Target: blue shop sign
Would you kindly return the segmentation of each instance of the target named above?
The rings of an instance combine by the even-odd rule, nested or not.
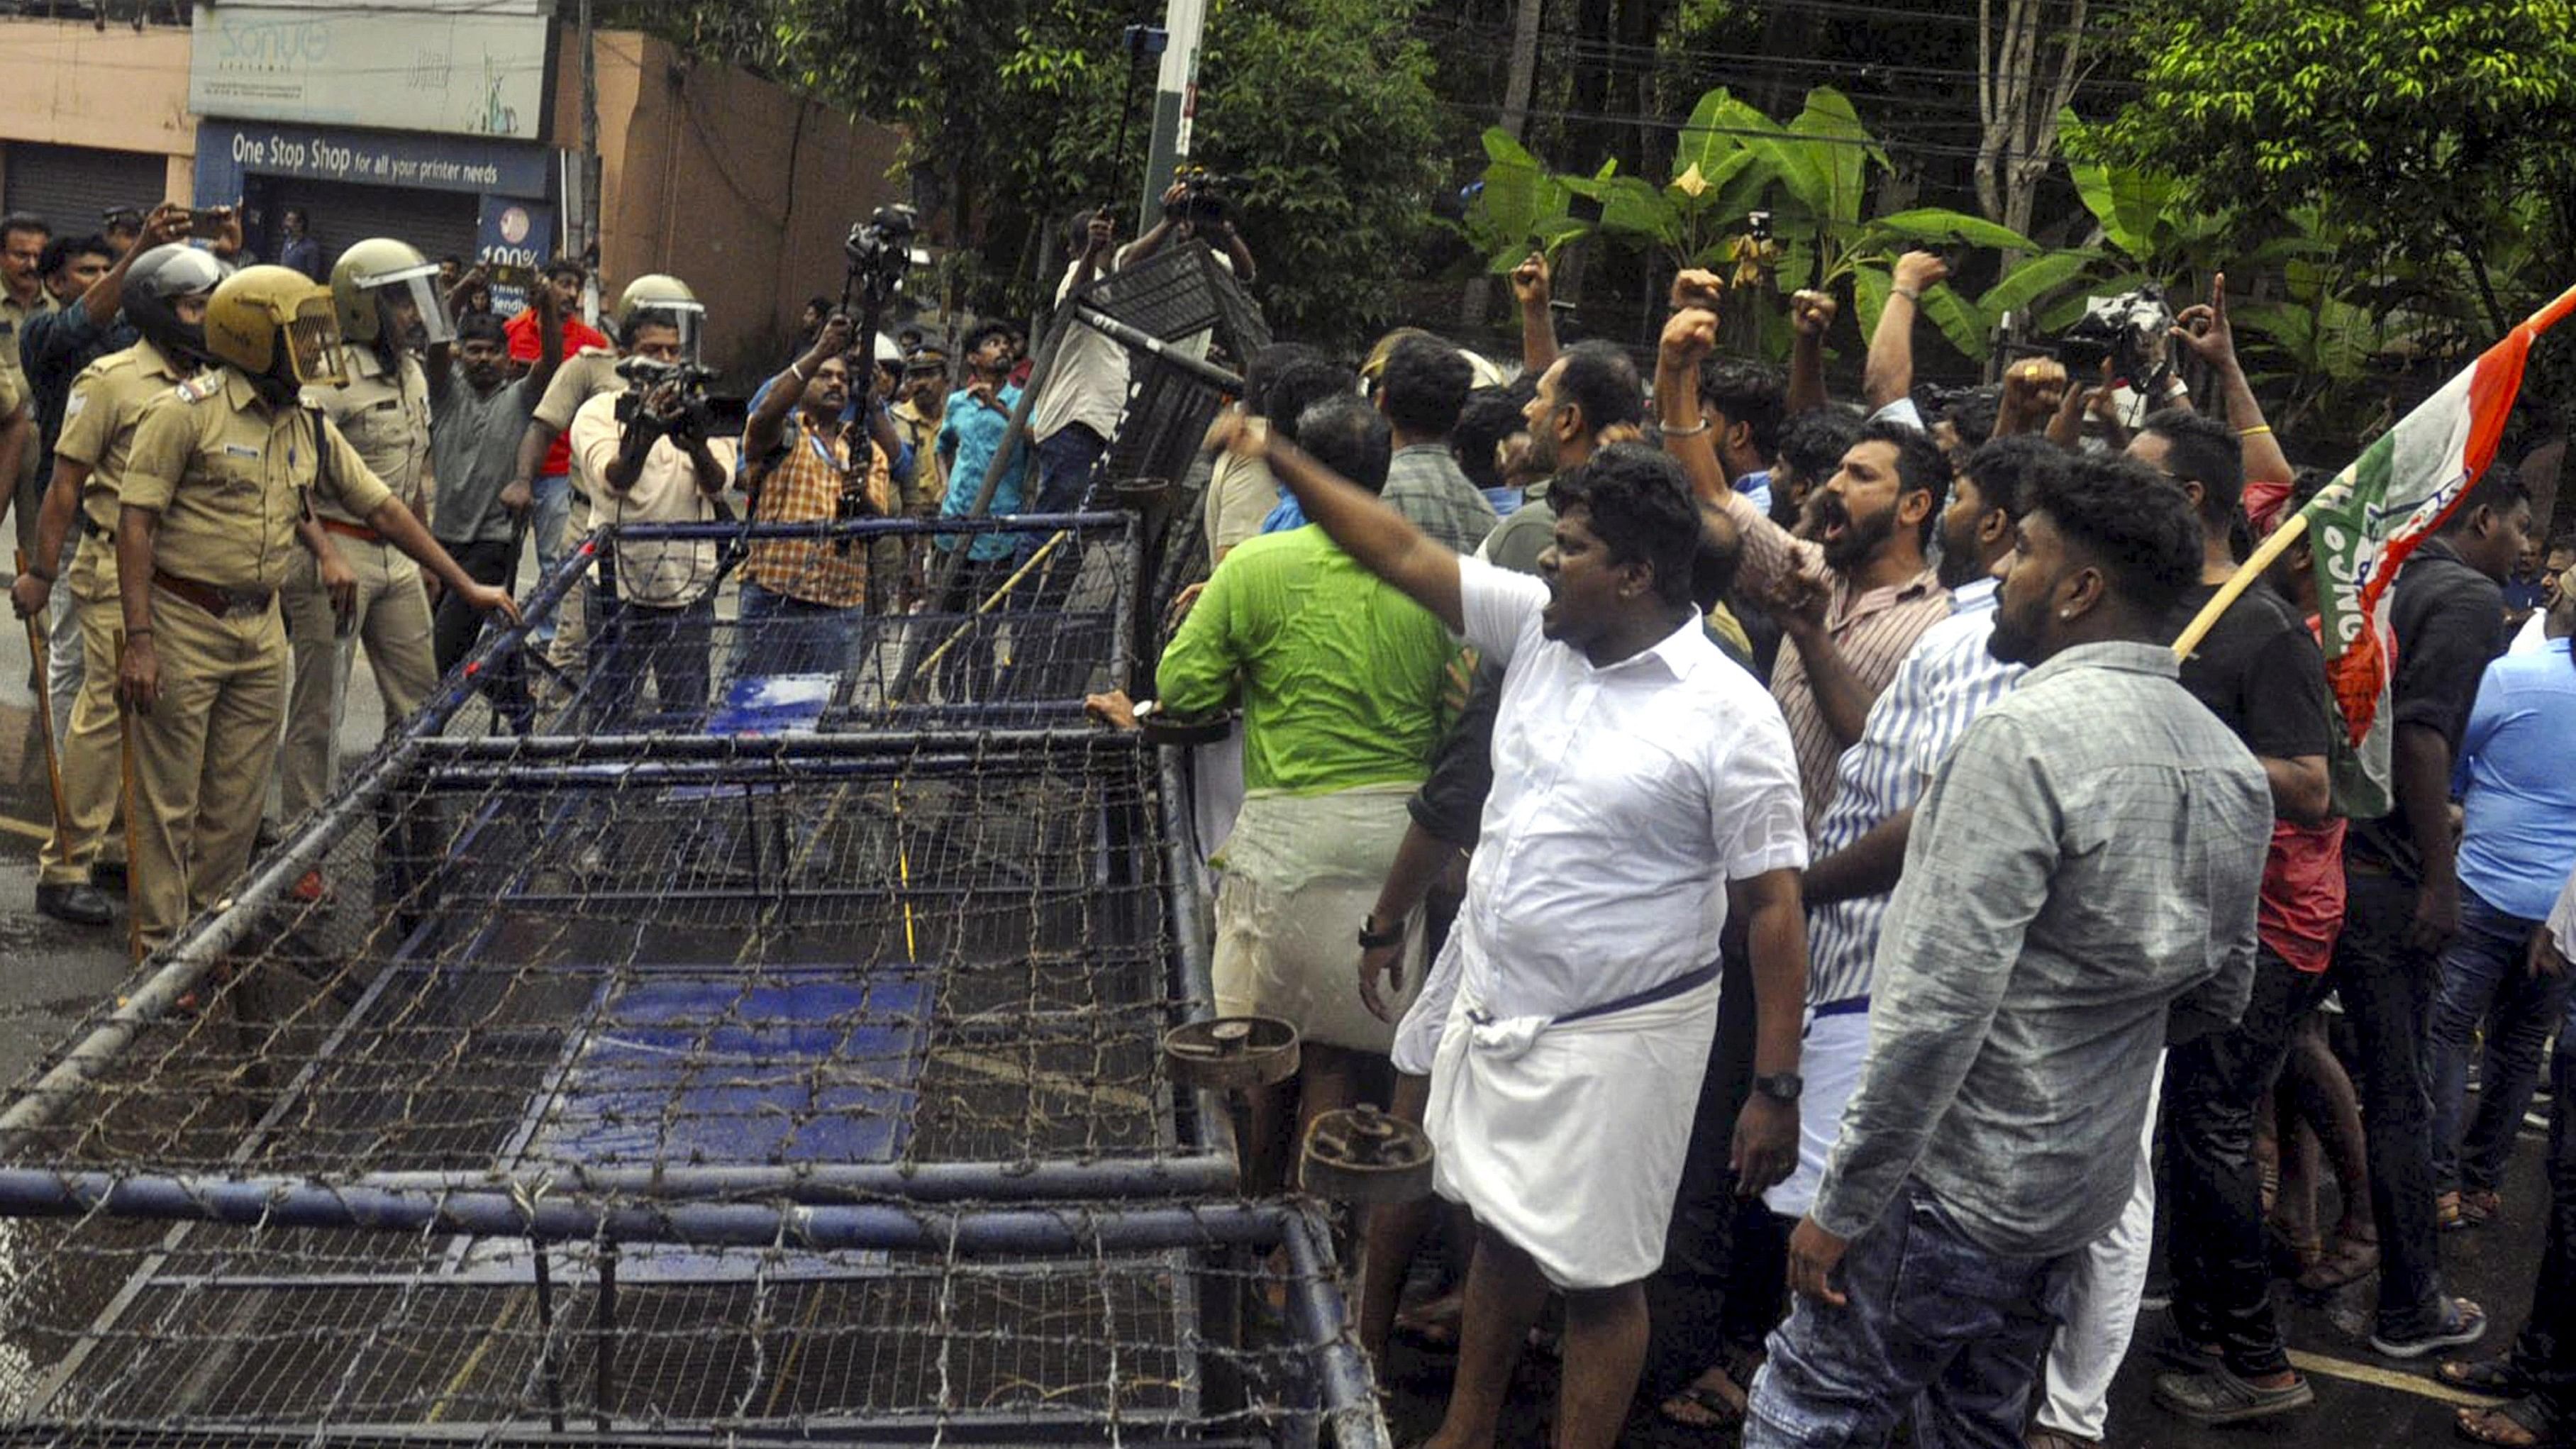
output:
[[[196,193],[207,204],[240,196],[245,174],[541,198],[546,196],[551,169],[549,149],[541,145],[452,136],[336,130],[285,123],[238,122],[210,119],[199,122],[195,168]]]

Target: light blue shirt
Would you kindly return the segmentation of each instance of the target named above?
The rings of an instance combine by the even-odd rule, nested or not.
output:
[[[1861,738],[1837,760],[1838,789],[1818,829],[1814,852],[1819,860],[1853,844],[1877,826],[1917,803],[1942,761],[1976,715],[2008,693],[2025,670],[1996,660],[1986,648],[1996,604],[1996,580],[1975,580],[1952,593],[1953,615],[1922,634],[1868,714]],[[1890,896],[1882,894],[1816,906],[1809,915],[1808,1003],[1818,1006],[1866,996],[1871,988],[1873,961]]]
[[[1766,516],[1770,513],[1773,500],[1771,470],[1765,469],[1749,473],[1735,479],[1732,485],[1734,491],[1744,495]]]
[[[2576,864],[2576,663],[2571,663],[2569,638],[2548,639],[2539,651],[2499,658],[2485,671],[2464,735],[2458,778],[2464,782],[2465,820],[2457,867],[2459,880],[2502,912],[2533,921],[2545,919]]]
[[[981,489],[985,474],[1008,429],[1008,416],[1019,400],[1020,388],[1005,386],[996,394],[997,407],[987,407],[963,389],[950,394],[936,448],[948,460],[948,488],[941,511],[946,518],[968,515]],[[999,480],[987,513],[992,517],[1020,512],[1034,447],[1022,445]],[[987,561],[1010,557],[1018,542],[1011,534],[977,534],[967,549],[972,560]],[[957,539],[953,535],[937,538],[939,547],[953,552]]]

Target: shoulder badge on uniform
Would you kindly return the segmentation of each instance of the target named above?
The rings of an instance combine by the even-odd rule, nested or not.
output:
[[[175,393],[178,398],[191,404],[200,403],[216,395],[221,389],[221,378],[209,375],[190,379],[177,385]]]

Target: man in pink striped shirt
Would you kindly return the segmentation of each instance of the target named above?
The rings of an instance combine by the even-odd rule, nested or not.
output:
[[[1926,434],[1903,424],[1880,420],[1866,427],[1823,492],[1821,542],[1795,538],[1729,485],[1709,443],[1696,389],[1697,367],[1714,342],[1715,313],[1690,306],[1666,329],[1659,351],[1655,392],[1666,449],[1685,465],[1701,498],[1726,510],[1743,539],[1741,586],[1769,602],[1788,642],[1774,669],[1770,687],[1792,732],[1811,838],[1833,798],[1837,758],[1859,737],[1871,705],[1923,632],[1951,614],[1949,595],[1924,555],[1950,480],[1951,467]]]

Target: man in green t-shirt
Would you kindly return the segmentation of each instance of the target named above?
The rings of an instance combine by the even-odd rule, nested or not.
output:
[[[1218,1011],[1278,1016],[1297,1025],[1303,1040],[1298,1081],[1255,1095],[1243,1156],[1246,1176],[1259,1191],[1275,1187],[1290,1144],[1319,1113],[1352,1104],[1363,1064],[1388,1055],[1394,1028],[1363,1004],[1352,967],[1355,927],[1368,942],[1367,914],[1409,822],[1406,806],[1440,738],[1445,674],[1456,644],[1435,616],[1360,566],[1312,526],[1256,537],[1228,553],[1162,657],[1156,677],[1162,709],[1186,716],[1238,703],[1242,714],[1246,801],[1220,853],[1214,974]],[[1353,395],[1315,403],[1297,423],[1301,446],[1364,487],[1382,488],[1392,451],[1385,418]],[[1375,928],[1418,955],[1419,917]]]

